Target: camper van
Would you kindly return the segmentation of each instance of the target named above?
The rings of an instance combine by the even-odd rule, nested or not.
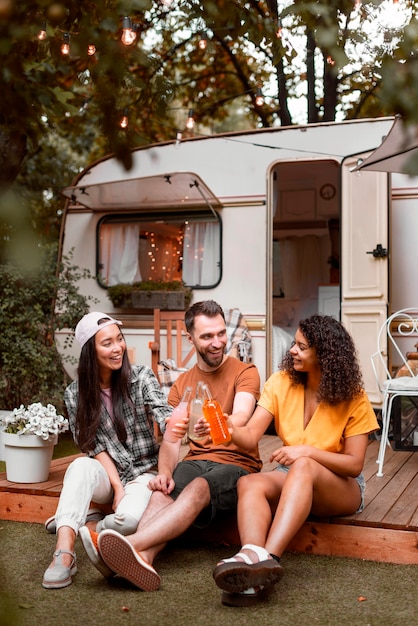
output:
[[[418,227],[418,180],[404,175],[362,170],[358,165],[381,144],[393,125],[393,117],[264,129],[179,139],[132,150],[133,167],[127,172],[112,154],[89,165],[63,193],[67,198],[61,236],[61,255],[73,250],[74,264],[90,270],[94,278],[80,282],[80,291],[97,299],[92,307],[122,320],[127,343],[135,362],[151,365],[150,342],[154,340],[153,310],[114,307],[108,296],[108,286],[147,280],[182,281],[192,289],[193,301],[212,298],[226,308],[238,308],[250,329],[253,361],[258,367],[262,382],[277,368],[284,349],[292,339],[300,320],[316,312],[332,315],[343,322],[354,338],[360,358],[366,389],[375,408],[381,405],[381,396],[371,365],[371,354],[376,351],[377,332],[389,313],[418,302],[416,250]],[[63,347],[69,328],[57,333],[58,344]],[[79,356],[74,343],[72,356]]]

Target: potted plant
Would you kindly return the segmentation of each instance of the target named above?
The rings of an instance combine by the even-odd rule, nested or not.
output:
[[[68,420],[61,415],[57,414],[56,408],[50,404],[45,406],[38,402],[30,405],[26,408],[22,405],[11,412],[1,415],[2,431],[1,435],[5,453],[6,471],[7,480],[12,482],[27,483],[43,482],[47,480],[54,447],[58,440],[58,434],[68,430]]]
[[[117,308],[152,309],[158,308],[162,310],[185,310],[188,306],[192,297],[192,290],[181,281],[168,281],[170,282],[148,280],[137,282],[130,284],[119,284],[108,287],[108,295],[113,304]]]

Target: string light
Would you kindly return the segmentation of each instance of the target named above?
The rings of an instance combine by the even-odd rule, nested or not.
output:
[[[130,17],[124,17],[122,23],[122,33],[121,40],[123,44],[127,46],[132,45],[136,38],[136,30],[132,27],[132,23]]]
[[[207,47],[208,40],[206,32],[202,31],[199,36],[199,39],[198,46],[200,50],[204,51]]]
[[[96,52],[96,46],[93,44],[89,44],[87,48],[87,53],[89,56],[93,56]]]
[[[122,129],[126,129],[127,128],[129,124],[128,111],[127,109],[124,109],[123,114],[120,120],[119,125]]]
[[[70,51],[70,37],[69,33],[64,33],[63,37],[63,41],[61,47],[61,53],[64,55],[69,55]]]
[[[283,30],[282,21],[280,17],[278,20],[278,25],[276,33],[276,37],[279,38],[283,37],[282,36],[282,32]]]
[[[194,113],[193,109],[190,109],[188,113],[188,118],[186,124],[186,128],[190,130],[191,130],[194,128],[195,124]]]
[[[261,107],[264,103],[264,97],[262,91],[263,90],[259,87],[258,87],[256,92],[255,105],[259,107]]]
[[[37,35],[37,39],[40,41],[41,41],[45,40],[47,36],[46,27],[46,22],[43,22],[43,23]]]

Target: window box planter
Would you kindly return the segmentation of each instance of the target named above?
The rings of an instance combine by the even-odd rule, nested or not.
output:
[[[179,281],[174,281],[170,283],[155,283],[151,281],[143,281],[145,282],[129,285],[125,284],[115,285],[108,288],[108,295],[114,306],[118,308],[148,309],[175,310],[184,310],[188,308],[192,297],[192,290]]]

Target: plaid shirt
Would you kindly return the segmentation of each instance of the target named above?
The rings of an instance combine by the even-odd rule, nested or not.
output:
[[[88,455],[93,458],[101,452],[106,451],[114,462],[123,485],[139,475],[154,468],[157,464],[159,445],[154,434],[153,422],[157,422],[163,433],[165,429],[165,419],[171,415],[172,409],[169,405],[152,370],[146,366],[132,366],[131,397],[136,409],[136,415],[128,404],[123,404],[123,409],[127,438],[123,444],[118,440],[112,419],[104,405],[102,405],[100,424],[96,433],[94,449]],[[78,400],[78,381],[74,380],[65,391],[64,398],[68,414],[70,430],[77,444],[77,435],[75,429],[75,419]]]

